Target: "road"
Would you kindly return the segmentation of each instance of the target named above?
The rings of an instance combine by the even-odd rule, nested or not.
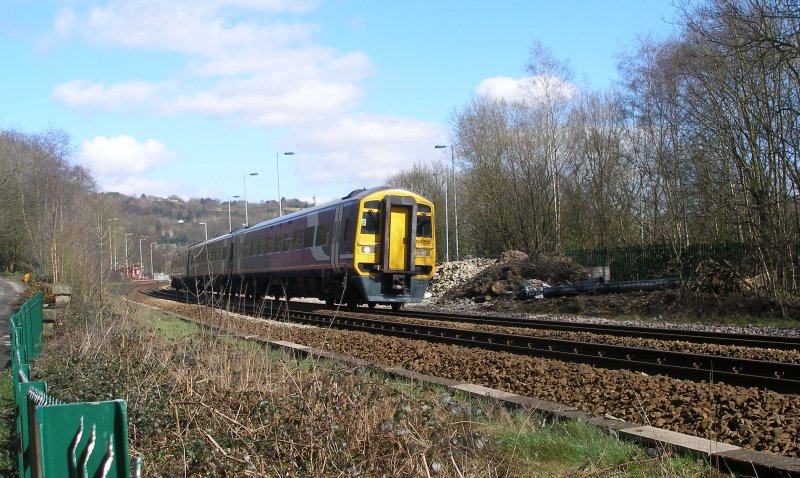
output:
[[[11,365],[10,358],[10,339],[8,325],[8,317],[15,312],[14,308],[10,305],[19,297],[19,295],[24,289],[23,284],[0,277],[0,363],[5,369]]]

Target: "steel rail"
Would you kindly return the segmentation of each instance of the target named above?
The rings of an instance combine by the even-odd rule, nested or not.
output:
[[[665,341],[681,341],[693,343],[794,351],[800,351],[800,337],[685,330],[654,327],[630,326],[605,324],[568,323],[549,320],[525,318],[490,316],[414,310],[395,311],[375,308],[377,309],[343,309],[343,312],[360,312],[378,315],[451,322],[458,322],[501,327],[512,327],[569,332],[580,332],[621,337],[646,338]],[[315,310],[325,306],[319,304],[312,304],[294,301],[291,306],[296,309]]]
[[[307,324],[371,332],[414,339],[501,351],[542,358],[550,358],[570,362],[576,362],[607,369],[628,369],[638,372],[666,375],[675,378],[696,381],[719,382],[746,387],[764,388],[781,393],[797,393],[800,389],[800,364],[793,364],[694,354],[678,352],[539,338],[487,332],[411,324],[406,325],[370,319],[336,316],[332,314],[289,311],[289,318]]]
[[[637,372],[665,375],[674,378],[696,381],[719,382],[737,386],[768,389],[780,393],[797,393],[800,388],[800,364],[795,364],[693,354],[689,353],[552,339],[415,324],[408,324],[327,313],[289,310],[283,307],[281,317],[306,324],[347,330],[362,331],[425,341],[516,353],[522,355],[580,363],[607,369],[626,369]],[[250,302],[246,304],[247,312],[263,315],[267,308]]]
[[[370,313],[443,321],[461,322],[495,326],[529,328],[547,330],[590,333],[626,337],[637,337],[673,341],[759,348],[769,348],[783,350],[800,350],[800,337],[795,337],[686,330],[603,324],[567,323],[548,320],[509,317],[483,316],[411,310],[396,312],[380,309],[373,309]]]

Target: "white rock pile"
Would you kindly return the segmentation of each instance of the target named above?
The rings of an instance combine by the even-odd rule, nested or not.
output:
[[[488,267],[497,261],[493,259],[474,258],[465,260],[446,262],[437,266],[437,269],[427,290],[434,298],[439,297],[446,291],[453,287],[460,286],[474,277]]]

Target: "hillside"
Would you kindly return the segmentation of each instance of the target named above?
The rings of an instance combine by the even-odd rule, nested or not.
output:
[[[175,196],[167,198],[143,195],[135,197],[114,193],[102,193],[103,197],[116,217],[108,220],[108,231],[111,237],[110,246],[120,267],[124,267],[127,247],[127,261],[130,266],[143,262],[145,270],[149,271],[151,243],[153,252],[152,263],[156,272],[164,271],[171,253],[190,244],[204,240],[206,226],[209,239],[229,232],[228,203],[210,198],[192,198],[187,201]],[[278,204],[276,200],[258,203],[248,202],[247,215],[250,225],[278,216]],[[240,228],[245,222],[245,203],[241,200],[233,200],[230,205],[230,223],[233,230]],[[285,199],[283,205],[284,213],[312,206],[296,199]]]

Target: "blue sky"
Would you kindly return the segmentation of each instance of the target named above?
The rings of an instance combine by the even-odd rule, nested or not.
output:
[[[0,128],[36,133],[52,128],[67,131],[75,146],[74,161],[91,169],[102,190],[126,193],[221,198],[244,194],[245,174],[248,201],[277,199],[276,154],[280,157],[280,195],[326,201],[360,187],[378,186],[386,176],[407,166],[443,159],[443,150],[434,150],[435,144],[448,144],[451,116],[474,97],[487,94],[503,95],[526,80],[525,68],[534,39],[572,67],[574,89],[605,89],[615,81],[617,57],[641,35],[668,36],[677,12],[672,0],[475,1],[287,0],[55,0],[0,0],[0,55],[4,66],[0,81]]]

